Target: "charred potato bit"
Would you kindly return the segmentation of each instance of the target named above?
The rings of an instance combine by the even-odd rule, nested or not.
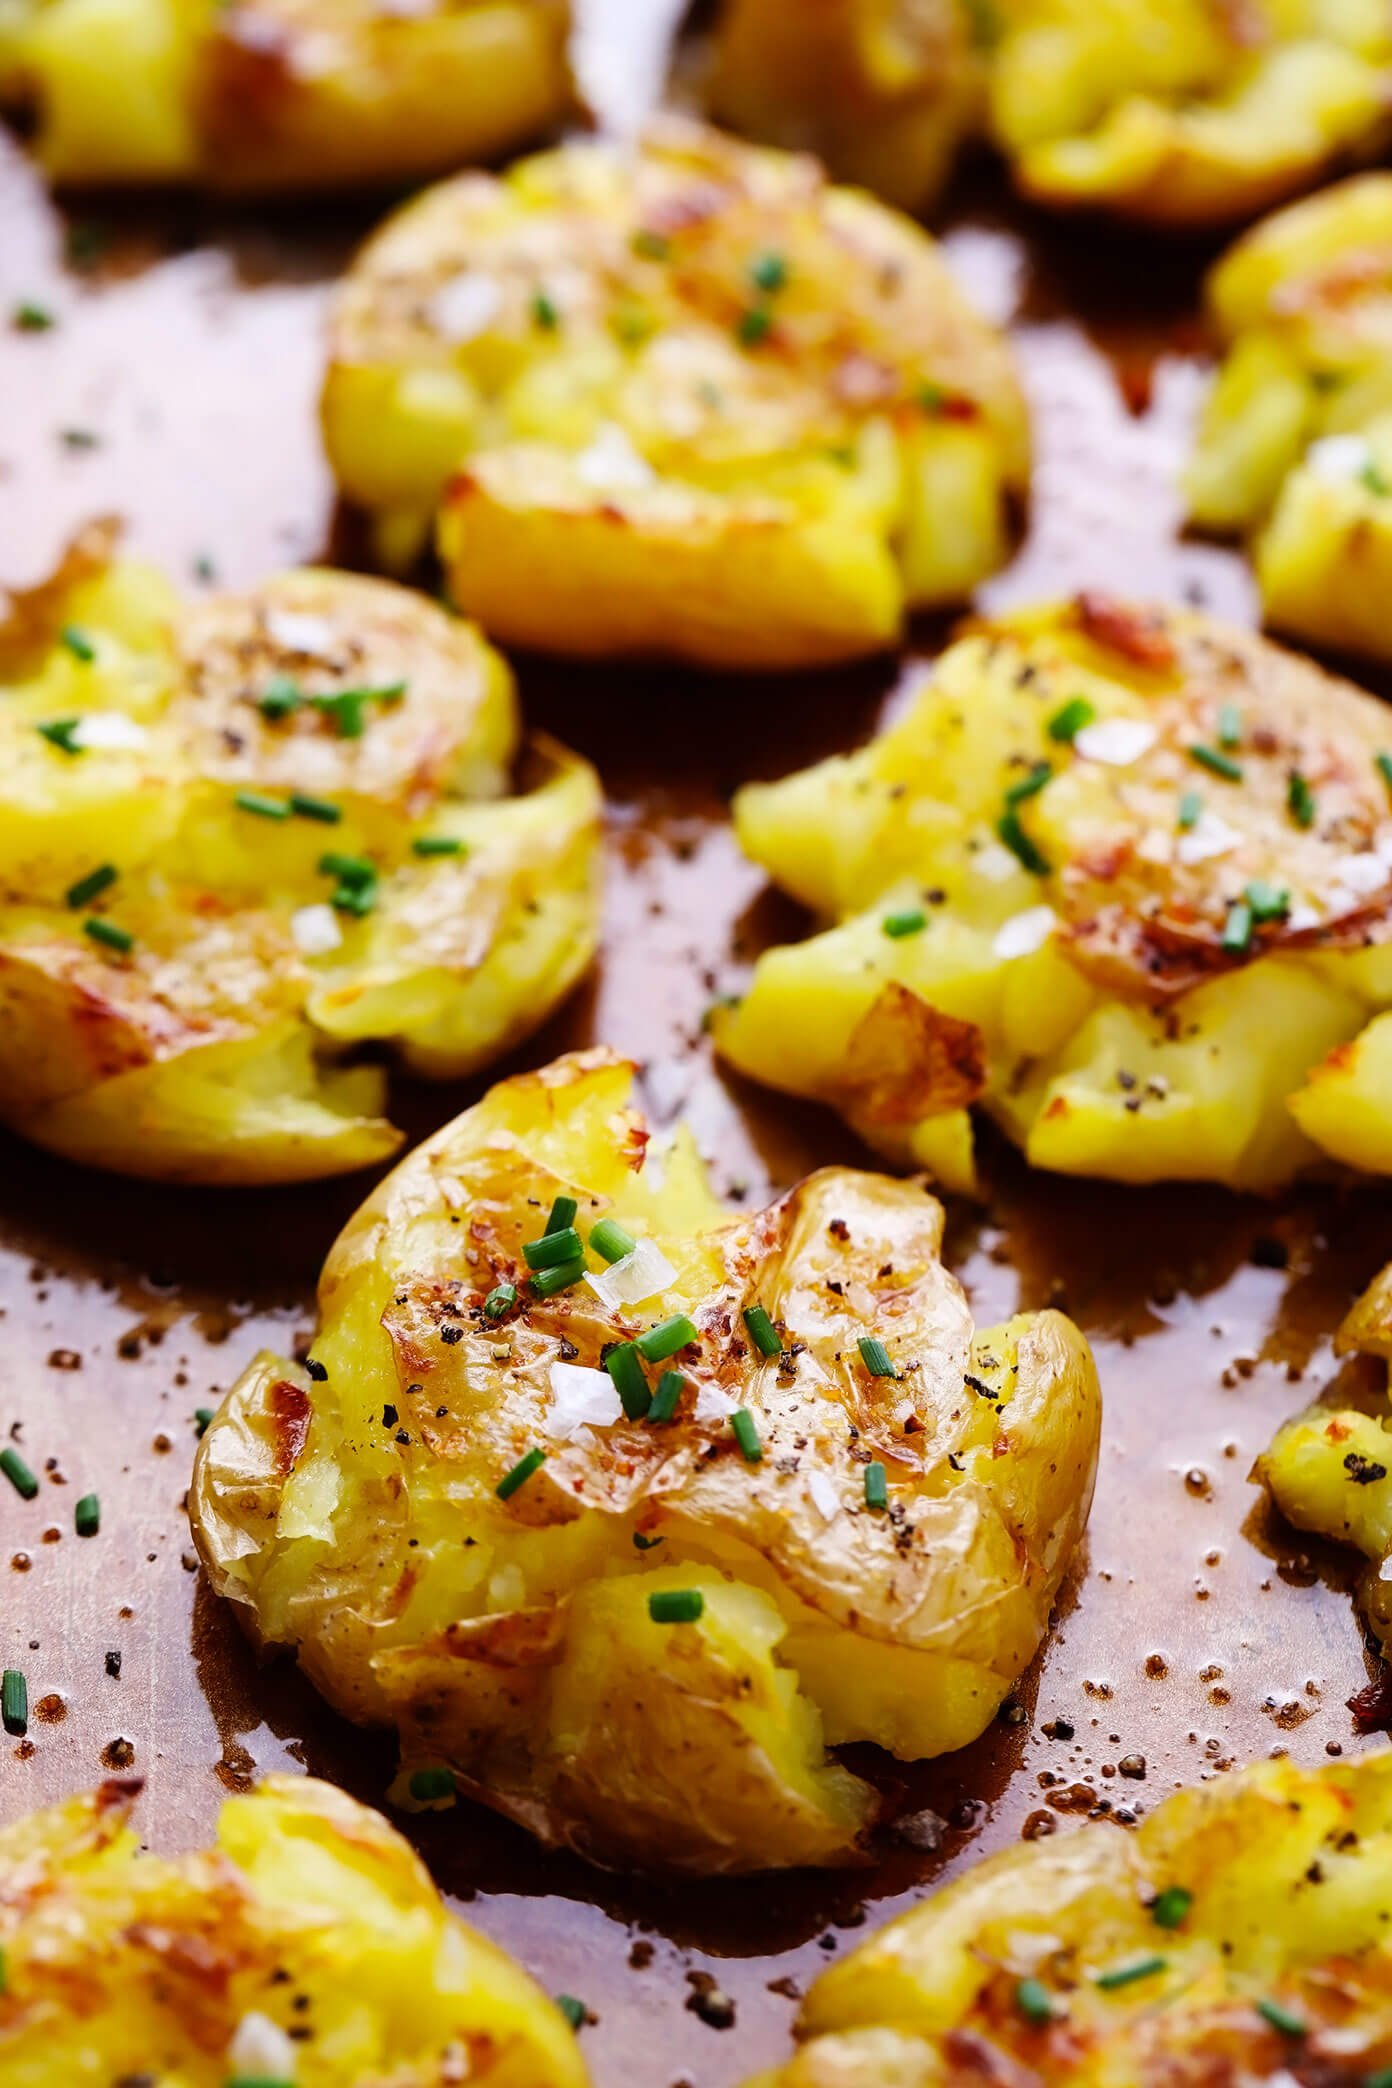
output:
[[[1045,204],[1099,206],[1152,223],[1185,227],[1234,222],[1315,184],[1339,160],[1375,156],[1387,139],[1392,20],[1382,0],[1068,0],[994,0],[1000,31],[991,76],[992,127],[1024,194]]]
[[[1374,174],[1347,181],[1268,220],[1238,242],[1209,277],[1208,301],[1217,332],[1229,351],[1206,408],[1186,487],[1191,517],[1204,528],[1250,536],[1267,617],[1271,624],[1318,643],[1392,658],[1392,306],[1392,175]]]
[[[1090,597],[997,620],[952,647],[926,678],[902,720],[860,752],[739,794],[734,815],[743,847],[785,889],[836,925],[807,942],[766,952],[742,1001],[711,1014],[718,1045],[734,1064],[777,1087],[830,1101],[887,1156],[931,1167],[949,1186],[972,1187],[969,1106],[978,1100],[1039,1167],[1137,1182],[1180,1177],[1272,1190],[1323,1153],[1371,1170],[1392,1168],[1392,1042],[1375,1016],[1392,1006],[1392,724],[1371,697],[1262,640],[1203,618]]]
[[[749,2088],[990,2088],[1007,2081],[1043,2088],[1151,2088],[1178,2083],[1381,2083],[1392,2074],[1392,1757],[1309,1770],[1272,1760],[1168,1797],[1133,1833],[1106,1822],[1000,1853],[898,1919],[815,1981],[801,2012],[799,2054]]]
[[[566,60],[567,0],[275,0],[8,0],[0,10],[0,96],[37,112],[37,154],[49,177],[61,184],[184,182],[237,190],[309,189],[401,181],[443,173],[528,141],[570,109],[572,97]]]
[[[116,1171],[180,1180],[247,1182],[305,1179],[367,1165],[394,1152],[401,1136],[383,1116],[384,1070],[344,1061],[350,1048],[379,1042],[423,1075],[455,1078],[484,1064],[543,1020],[584,970],[597,941],[599,791],[589,766],[544,740],[525,754],[519,795],[506,796],[519,740],[514,691],[505,665],[471,628],[392,584],[313,569],[282,575],[250,594],[184,608],[157,574],[130,562],[111,563],[101,532],[76,548],[51,584],[14,602],[0,639],[0,1116],[40,1145]]]
[[[178,2083],[180,2088],[296,2083],[298,2088],[439,2088],[466,2081],[492,2088],[585,2088],[586,2070],[560,2011],[502,1951],[449,1913],[414,1852],[381,1818],[321,1781],[274,1776],[221,1808],[215,1848],[171,1860],[141,1852],[129,1819],[139,1782],[113,1783],[0,1829],[0,2076],[8,2088],[73,2088],[73,2083]]]
[[[909,607],[960,600],[1006,556],[1008,508],[1028,479],[1026,414],[1007,345],[967,306],[928,235],[864,195],[827,186],[814,161],[745,147],[702,128],[670,119],[633,147],[581,142],[517,165],[505,178],[464,177],[407,204],[366,247],[339,296],[322,414],[330,457],[346,495],[372,513],[384,562],[410,560],[442,502],[438,539],[456,602],[501,640],[568,654],[670,654],[725,667],[784,668],[871,652],[892,642]]]
[[[293,1648],[311,1679],[346,1716],[399,1728],[403,1759],[395,1796],[420,1803],[422,1771],[601,1863],[710,1873],[855,1861],[877,1805],[870,1787],[826,1755],[826,1745],[870,1739],[907,1760],[959,1748],[980,1734],[1038,1647],[1090,1504],[1100,1416],[1088,1346],[1068,1319],[1049,1311],[982,1332],[940,1258],[942,1210],[919,1183],[828,1168],[762,1212],[737,1216],[714,1201],[686,1132],[644,1166],[649,1133],[629,1105],[633,1067],[596,1051],[505,1082],[406,1160],[348,1224],[324,1267],[319,1330],[307,1368],[262,1354],[231,1391],[201,1441],[191,1496],[195,1538],[212,1580],[263,1646]]]

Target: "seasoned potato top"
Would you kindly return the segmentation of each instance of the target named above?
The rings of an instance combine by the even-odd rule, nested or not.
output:
[[[784,2068],[760,2078],[759,2088],[981,2088],[1007,2080],[1034,2088],[1155,2088],[1179,2082],[1375,2083],[1392,2063],[1392,1757],[1308,1770],[1270,1761],[1170,1797],[1132,1833],[1104,1823],[1004,1853],[980,1865],[887,1927],[817,1980],[803,2005],[801,2051]]]
[[[291,1644],[336,1702],[404,1726],[408,1757],[448,1763],[470,1785],[547,1834],[607,1856],[642,1848],[641,1861],[720,1869],[843,1856],[867,1814],[864,1787],[823,1763],[809,1704],[785,1702],[766,1736],[704,1734],[698,1635],[669,1642],[693,1667],[692,1700],[661,1711],[712,1764],[707,1819],[667,1818],[660,1784],[648,1787],[648,1815],[622,1824],[596,1732],[563,1771],[547,1731],[566,1693],[586,1689],[582,1649],[597,1602],[617,1601],[647,1633],[672,1588],[721,1630],[744,1603],[743,1638],[788,1643],[746,1692],[787,1697],[798,1679],[840,1737],[903,1738],[902,1752],[932,1752],[980,1728],[1034,1649],[1087,1508],[1096,1449],[1096,1385],[1085,1344],[1066,1320],[1049,1313],[982,1334],[940,1257],[943,1212],[919,1183],[823,1169],[764,1212],[741,1217],[714,1204],[685,1135],[656,1161],[627,1098],[633,1069],[597,1052],[507,1082],[403,1165],[357,1214],[329,1256],[321,1287],[321,1327],[307,1372],[262,1358],[204,1436],[194,1486],[195,1532],[218,1586],[248,1606],[264,1639]],[[800,1755],[820,1809],[771,1783],[767,1820],[736,1827],[731,1793],[761,1759]],[[636,1753],[657,1711],[632,1677],[609,1711]],[[512,1669],[530,1670],[531,1726],[512,1732],[492,1696]]]
[[[152,2088],[227,2088],[228,2083],[296,2082],[300,2088],[362,2088],[369,2080],[403,2088],[439,2088],[468,2079],[510,2088],[583,2088],[586,2070],[559,2010],[502,1951],[447,1913],[422,1863],[381,1818],[323,1782],[275,1776],[222,1808],[215,1848],[171,1860],[140,1852],[130,1819],[139,1781],[115,1782],[0,1829],[0,2076],[9,2088],[53,2088],[56,2083],[145,2081]]]

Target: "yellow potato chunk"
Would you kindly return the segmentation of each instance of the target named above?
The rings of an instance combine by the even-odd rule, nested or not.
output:
[[[159,2082],[171,2088],[227,2088],[230,2083],[294,2082],[298,2088],[435,2088],[465,2080],[492,2088],[584,2088],[587,2072],[561,2011],[503,1951],[449,1913],[414,1851],[380,1817],[322,1781],[278,1775],[222,1806],[215,1847],[172,1859],[142,1852],[129,1818],[141,1784],[120,1780],[0,1828],[0,2077],[8,2088],[76,2088],[76,2084]]]
[[[568,0],[217,0],[9,0],[0,13],[0,92],[37,113],[37,153],[47,175],[61,184],[179,182],[264,191],[346,186],[421,178],[495,155],[538,134],[572,106],[566,55]]]
[[[1382,0],[1028,0],[994,0],[999,34],[991,71],[991,126],[1024,194],[1050,205],[1103,207],[1150,223],[1177,226],[1221,224],[1249,216],[1313,185],[1338,161],[1377,154],[1387,137],[1392,21]]]
[[[1200,527],[1250,537],[1268,622],[1302,637],[1386,659],[1392,656],[1388,601],[1392,596],[1392,175],[1371,173],[1345,182],[1271,217],[1239,240],[1209,276],[1207,302],[1227,354],[1207,403],[1185,484],[1190,514]]]
[[[885,1928],[814,1981],[800,2014],[801,2050],[784,2066],[760,2077],[758,2088],[988,2088],[1007,2081],[1045,2088],[1159,2088],[1159,2083],[1374,2082],[1392,2061],[1392,1757],[1304,1770],[1285,1760],[1263,1762],[1168,1797],[1132,1833],[1105,1821],[1001,1853],[975,1867]]]
[[[736,1066],[778,1088],[830,1102],[886,1157],[927,1167],[951,1188],[973,1187],[969,1109],[979,1102],[1038,1167],[1130,1181],[1207,1179],[1273,1190],[1323,1153],[1375,1171],[1392,1165],[1388,1139],[1366,1140],[1361,1124],[1388,1090],[1377,1024],[1348,1055],[1372,1016],[1392,1006],[1392,846],[1385,710],[1362,691],[1255,637],[1194,615],[1087,596],[987,623],[952,647],[921,682],[900,719],[860,752],[738,794],[734,820],[745,851],[828,925],[805,942],[765,952],[742,999],[711,1014],[718,1047]]]
[[[749,137],[788,149],[815,151],[836,178],[869,188],[900,208],[919,213],[933,204],[951,171],[959,147],[981,115],[983,72],[973,41],[970,11],[960,0],[727,0],[717,24],[708,98],[714,116]]]
[[[434,1078],[467,1074],[528,1034],[577,982],[597,943],[600,791],[590,767],[544,739],[521,752],[511,674],[474,630],[392,584],[313,569],[282,575],[249,594],[183,607],[159,574],[111,556],[100,532],[78,544],[53,582],[13,603],[0,652],[0,1117],[40,1145],[115,1171],[175,1180],[264,1183],[333,1174],[386,1158],[401,1140],[385,1116],[382,1067],[344,1063],[348,1047],[373,1041]]]
[[[504,1082],[405,1161],[348,1223],[322,1272],[319,1329],[306,1367],[263,1354],[231,1390],[200,1444],[191,1498],[195,1538],[212,1581],[262,1646],[292,1648],[309,1677],[346,1716],[399,1729],[401,1803],[433,1801],[428,1772],[601,1864],[726,1873],[855,1861],[878,1808],[873,1790],[826,1753],[828,1744],[869,1739],[907,1759],[957,1749],[979,1735],[1036,1651],[1090,1506],[1099,1431],[1098,1385],[1088,1346],[1069,1320],[1048,1311],[982,1331],[940,1257],[944,1213],[921,1183],[828,1168],[758,1213],[734,1214],[715,1201],[685,1129],[656,1151],[629,1100],[634,1067],[598,1050]]]
[[[1028,426],[1008,347],[969,308],[928,236],[863,194],[828,186],[812,160],[752,149],[672,118],[633,147],[583,141],[516,165],[505,178],[463,177],[408,203],[365,248],[338,298],[322,412],[328,453],[346,495],[373,514],[379,553],[391,564],[416,554],[440,505],[438,540],[455,601],[500,640],[559,653],[676,655],[722,667],[784,668],[868,653],[893,642],[908,608],[961,599],[1006,557],[1009,507],[1028,479]]]

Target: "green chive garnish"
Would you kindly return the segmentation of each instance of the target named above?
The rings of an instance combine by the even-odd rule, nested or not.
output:
[[[745,1460],[750,1463],[760,1462],[763,1457],[763,1448],[754,1417],[747,1409],[740,1408],[730,1418],[730,1427]]]
[[[1392,2067],[1378,2070],[1364,2078],[1360,2088],[1392,2088]]]
[[[456,1785],[453,1773],[445,1767],[427,1767],[413,1771],[409,1779],[408,1787],[411,1798],[423,1802],[435,1802],[456,1796]]]
[[[640,256],[655,260],[664,260],[669,258],[671,250],[670,240],[662,233],[641,227],[633,234],[631,242],[632,250]]]
[[[644,1372],[642,1358],[635,1343],[627,1342],[616,1346],[605,1359],[604,1365],[618,1393],[624,1414],[631,1421],[641,1420],[648,1414],[651,1404],[651,1391]]]
[[[1186,1888],[1179,1886],[1170,1886],[1161,1891],[1151,1905],[1151,1918],[1158,1926],[1173,1931],[1181,1926],[1193,1903],[1193,1894]]]
[[[522,1252],[529,1266],[535,1270],[549,1269],[573,1261],[582,1255],[582,1245],[579,1233],[570,1225],[561,1230],[548,1233],[541,1238],[523,1243]]]
[[[1293,2038],[1304,2038],[1307,2034],[1307,2026],[1303,2021],[1277,2001],[1264,1997],[1256,2003],[1256,2011],[1270,2025],[1284,2035]]]
[[[1151,1977],[1167,1968],[1168,1960],[1161,1955],[1147,1955],[1098,1975],[1093,1983],[1103,1991],[1117,1990]]]
[[[297,816],[328,824],[338,824],[342,817],[341,808],[332,802],[300,791],[292,791],[289,801],[289,810]]]
[[[1239,782],[1243,780],[1243,769],[1241,764],[1219,750],[1201,743],[1195,743],[1187,749],[1192,760],[1212,773],[1228,781]]]
[[[585,1275],[585,1266],[582,1256],[578,1256],[553,1266],[540,1269],[530,1279],[531,1290],[539,1298],[546,1299],[559,1294],[579,1282]]]
[[[291,815],[292,803],[259,792],[244,790],[236,792],[233,804],[239,809],[259,817],[274,820],[287,820]]]
[[[1203,812],[1203,799],[1198,791],[1186,791],[1180,798],[1177,820],[1177,825],[1181,831],[1189,831],[1195,828],[1198,824]]]
[[[1358,475],[1361,484],[1376,496],[1385,497],[1392,495],[1392,480],[1376,460],[1369,458],[1362,467]]]
[[[330,896],[332,905],[338,910],[361,918],[373,910],[378,899],[378,870],[369,859],[335,852],[328,852],[320,857],[317,866],[320,874],[334,877],[337,881],[336,888]]]
[[[909,909],[884,916],[881,923],[882,931],[890,939],[902,939],[916,935],[926,928],[928,921],[927,913],[921,909]]]
[[[495,1321],[500,1319],[516,1304],[518,1295],[516,1286],[509,1282],[505,1282],[494,1288],[485,1299],[483,1309],[485,1317]]]
[[[627,1231],[611,1218],[604,1218],[593,1226],[589,1235],[589,1246],[606,1262],[612,1264],[622,1260],[635,1251],[637,1243]]]
[[[363,737],[365,729],[365,713],[367,705],[374,703],[389,706],[400,702],[406,693],[407,684],[403,681],[387,685],[352,688],[330,694],[312,696],[308,699],[312,707],[331,720],[339,737],[355,739]]]
[[[936,416],[942,413],[947,403],[948,395],[943,386],[931,381],[927,381],[920,385],[916,395],[916,402],[920,410],[929,415]]]
[[[1049,862],[1025,831],[1016,812],[1012,809],[1004,814],[997,823],[997,832],[1000,839],[1017,858],[1026,870],[1040,877],[1048,874],[1050,867]]]
[[[647,1414],[649,1424],[666,1424],[673,1420],[687,1381],[682,1373],[675,1371],[667,1371],[661,1377]]]
[[[305,699],[296,682],[288,676],[278,675],[271,680],[257,700],[257,706],[263,716],[270,722],[280,721],[302,707]]]
[[[700,1590],[668,1590],[652,1592],[647,1600],[650,1619],[657,1623],[682,1623],[695,1622],[702,1616],[705,1607],[704,1596]]]
[[[756,346],[766,338],[772,326],[772,316],[766,308],[756,306],[748,309],[740,315],[736,330],[737,337],[741,345],[748,348]]]
[[[578,2031],[587,2019],[588,2011],[585,2003],[576,1997],[569,1994],[561,1994],[555,1997],[556,2005],[573,2030]]]
[[[75,741],[73,737],[82,721],[76,715],[37,723],[36,730],[48,743],[69,756],[78,756],[83,750]]]
[[[1096,707],[1085,697],[1075,697],[1067,702],[1048,719],[1046,729],[1051,739],[1059,743],[1071,744],[1080,730],[1096,718]]]
[[[896,1376],[894,1365],[883,1343],[874,1337],[860,1337],[858,1344],[860,1355],[868,1371],[875,1377],[892,1378]]]
[[[780,253],[769,251],[758,255],[749,267],[750,280],[760,290],[770,294],[775,293],[785,287],[788,277],[788,265],[785,257]]]
[[[544,1236],[551,1236],[573,1227],[578,1210],[577,1198],[562,1193],[554,1199],[544,1231]]]
[[[884,1464],[876,1459],[865,1467],[864,1478],[864,1494],[867,1507],[873,1510],[885,1510],[888,1506],[887,1472]]]
[[[11,324],[17,330],[23,332],[40,332],[49,330],[56,325],[56,318],[50,309],[33,301],[25,300],[12,307]]]
[[[98,1496],[94,1493],[81,1497],[76,1504],[74,1512],[75,1533],[80,1537],[90,1537],[98,1533],[100,1522],[100,1505]]]
[[[1225,704],[1218,710],[1217,735],[1219,746],[1229,749],[1240,746],[1242,737],[1242,715],[1239,707],[1233,704]]]
[[[1376,758],[1376,766],[1386,786],[1392,792],[1392,754],[1380,753]]]
[[[21,1738],[27,1732],[28,1716],[28,1695],[26,1678],[20,1670],[10,1668],[4,1670],[0,1686],[0,1720],[6,1733]]]
[[[1250,947],[1252,938],[1253,918],[1252,910],[1246,902],[1233,903],[1229,908],[1221,939],[1221,946],[1227,954],[1244,954]]]
[[[68,906],[75,909],[84,907],[106,890],[117,880],[118,873],[114,865],[106,864],[95,869],[69,887],[65,895]]]
[[[1245,898],[1255,922],[1259,923],[1285,919],[1290,912],[1290,896],[1288,891],[1260,879],[1247,884]]]
[[[39,1492],[39,1481],[17,1449],[8,1445],[0,1454],[0,1469],[23,1499],[32,1500]]]
[[[1288,780],[1287,805],[1292,817],[1298,826],[1307,829],[1313,826],[1316,816],[1316,798],[1308,781],[1298,772],[1292,771]]]
[[[1015,2003],[1020,2013],[1031,2023],[1040,2026],[1054,2021],[1055,2009],[1049,1993],[1037,1978],[1027,1978],[1019,1982],[1015,1989]]]
[[[700,1337],[695,1324],[686,1315],[676,1315],[646,1331],[637,1338],[635,1345],[640,1355],[649,1363],[663,1362]]]
[[[1051,779],[1053,772],[1050,764],[1046,760],[1034,763],[1027,774],[1009,785],[1005,792],[1005,803],[1012,806],[1028,800],[1043,790]]]
[[[201,1407],[194,1410],[195,1431],[197,1436],[201,1438],[215,1417],[215,1410],[208,1407]]]
[[[83,664],[91,664],[96,658],[96,648],[85,632],[75,625],[66,625],[60,633],[61,642],[73,657]]]
[[[554,331],[558,329],[560,321],[558,308],[552,299],[546,292],[539,290],[533,294],[531,310],[534,323],[544,331]]]
[[[89,916],[82,923],[83,932],[92,940],[119,954],[128,954],[134,947],[135,938],[131,933],[103,917]]]
[[[495,1491],[498,1498],[505,1501],[518,1491],[540,1468],[546,1460],[546,1452],[537,1446],[525,1454],[504,1476],[497,1484]]]
[[[412,851],[417,857],[428,858],[453,856],[465,853],[465,844],[458,838],[442,834],[438,835],[425,835],[414,838],[411,845]]]
[[[764,1356],[769,1357],[780,1354],[782,1345],[780,1338],[767,1311],[757,1304],[744,1310],[742,1316],[747,1330],[756,1347]]]
[[[227,2079],[222,2088],[295,2088],[295,2083],[287,2077],[238,2074]]]

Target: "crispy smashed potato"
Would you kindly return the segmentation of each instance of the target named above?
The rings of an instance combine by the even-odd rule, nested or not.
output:
[[[7,2088],[76,2088],[76,2084],[170,2083],[170,2088],[275,2088],[292,2080],[301,2088],[439,2088],[466,2081],[494,2088],[585,2088],[586,2070],[560,2009],[501,1950],[449,1913],[415,1853],[380,1817],[321,1781],[278,1775],[222,1806],[215,1848],[170,1860],[142,1853],[129,1819],[140,1783],[118,1781],[0,1828],[0,2078]]]
[[[1392,18],[1384,0],[991,0],[1000,30],[991,70],[992,128],[1025,194],[1046,204],[1097,206],[1153,223],[1186,226],[1228,223],[1270,207],[1318,181],[1331,166],[1357,156],[1373,157],[1387,141],[1392,65]]]
[[[507,1081],[407,1159],[361,1208],[330,1253],[320,1287],[320,1326],[307,1367],[262,1354],[228,1395],[200,1444],[191,1498],[195,1538],[213,1583],[264,1646],[293,1648],[312,1681],[349,1717],[398,1727],[403,1759],[396,1798],[428,1805],[456,1788],[498,1808],[542,1838],[604,1863],[716,1873],[853,1861],[877,1807],[870,1787],[826,1755],[826,1745],[870,1739],[906,1759],[940,1754],[975,1739],[1036,1651],[1091,1502],[1100,1404],[1091,1352],[1072,1323],[1051,1311],[977,1331],[964,1294],[940,1262],[943,1212],[920,1183],[828,1168],[763,1211],[735,1215],[714,1200],[687,1132],[644,1161],[650,1135],[629,1104],[633,1067],[595,1051]]]
[[[721,666],[780,668],[866,653],[891,643],[909,606],[960,600],[1006,556],[1008,508],[1028,479],[1027,421],[1008,346],[965,303],[928,235],[865,196],[828,186],[812,160],[753,149],[671,118],[633,147],[582,141],[516,165],[505,178],[463,177],[408,203],[365,248],[339,296],[322,414],[329,455],[347,496],[374,514],[378,552],[392,565],[416,554],[441,503],[439,542],[456,602],[499,639],[564,654],[673,654]]]
[[[107,537],[94,532],[46,587],[14,601],[0,651],[0,1117],[40,1145],[99,1166],[166,1179],[242,1183],[305,1179],[379,1162],[401,1143],[384,1110],[385,1072],[345,1054],[376,1042],[428,1077],[456,1077],[481,1066],[541,1022],[582,974],[597,942],[600,793],[589,766],[545,740],[524,755],[518,795],[507,796],[519,735],[510,672],[473,629],[393,584],[311,569],[283,575],[247,595],[182,606],[161,576],[133,562],[109,562]]]
[[[996,1855],[900,1917],[816,1980],[801,2010],[799,2054],[749,2088],[1025,2088],[1161,2088],[1161,2084],[1354,2083],[1373,2088],[1392,2063],[1392,1756],[1307,1770],[1274,1759],[1169,1797],[1133,1832],[1102,1822]]]
[[[443,173],[528,141],[570,110],[572,94],[567,64],[568,0],[219,0],[7,0],[0,8],[0,95],[37,113],[37,154],[49,178],[64,184],[183,182],[240,190],[304,189],[400,181]]]
[[[715,117],[751,138],[789,149],[815,151],[837,179],[867,187],[902,209],[921,212],[936,200],[963,140],[980,123],[984,73],[973,41],[971,12],[960,0],[727,0],[717,25],[708,98]]]
[[[1250,536],[1268,621],[1316,642],[1392,658],[1392,443],[1392,175],[1372,174],[1349,180],[1285,210],[1248,233],[1215,268],[1208,283],[1209,311],[1228,352],[1206,408],[1185,486],[1192,520],[1204,528]]]
[[[1392,1044],[1373,1017],[1392,1006],[1392,720],[1372,698],[1261,639],[1192,613],[1158,611],[1088,596],[995,621],[953,646],[924,680],[901,719],[860,752],[739,793],[734,818],[745,852],[832,926],[808,941],[765,953],[742,1000],[711,1013],[718,1046],[735,1065],[778,1088],[832,1102],[875,1148],[963,1190],[973,1186],[969,1106],[979,1101],[1038,1167],[1130,1181],[1209,1179],[1269,1191],[1324,1153],[1372,1170],[1392,1166],[1392,1133],[1365,1140],[1366,1118],[1392,1122]]]

